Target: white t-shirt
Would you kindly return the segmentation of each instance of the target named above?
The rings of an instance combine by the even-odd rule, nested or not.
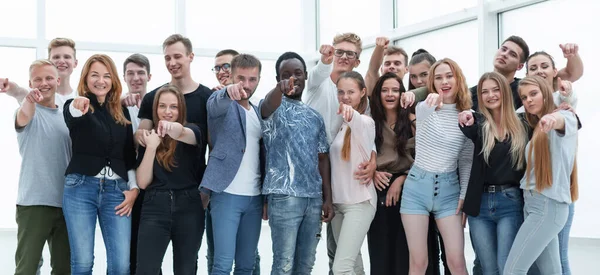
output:
[[[57,92],[55,94],[55,103],[62,112],[63,108],[63,107],[66,101],[75,97],[76,92],[74,91],[69,94],[65,95],[62,95]]]
[[[136,106],[131,106],[126,108],[128,109],[130,115],[133,131],[134,135],[137,130],[139,126],[140,119],[138,118],[139,108]]]
[[[246,129],[246,145],[244,154],[239,169],[230,185],[223,191],[230,194],[246,196],[256,196],[261,194],[260,185],[260,180],[261,176],[260,169],[260,148],[259,141],[262,134],[260,122],[255,110],[251,107],[249,111],[245,109]]]

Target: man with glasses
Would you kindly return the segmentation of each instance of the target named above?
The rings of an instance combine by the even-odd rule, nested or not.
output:
[[[362,42],[359,36],[353,33],[345,33],[334,36],[333,45],[322,45],[320,49],[321,57],[316,66],[311,69],[308,76],[306,92],[302,96],[302,101],[320,113],[324,120],[328,141],[330,145],[341,127],[343,121],[341,116],[337,115],[339,104],[337,97],[337,88],[336,83],[341,74],[350,71],[359,66],[360,62],[359,57],[362,50]],[[371,157],[371,161],[362,163],[354,174],[364,183],[369,182],[372,178],[376,168],[376,153],[372,152]],[[329,259],[330,275],[337,247],[333,235],[330,222],[327,226],[327,246]],[[359,254],[356,261],[355,274],[365,274],[362,261],[362,255]],[[323,201],[323,211],[325,215],[333,212],[332,201]]]
[[[218,52],[215,57],[215,64],[212,70],[216,77],[219,83],[220,84],[212,89],[214,91],[220,90],[224,88],[231,83],[231,62],[235,56],[239,55],[239,53],[232,49],[226,49]]]

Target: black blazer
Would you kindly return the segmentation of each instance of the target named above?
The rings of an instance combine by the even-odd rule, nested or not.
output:
[[[111,115],[106,105],[100,106],[95,96],[85,96],[90,99],[90,107],[94,107],[94,112],[90,109],[86,114],[80,117],[73,117],[70,112],[69,109],[73,99],[68,100],[64,105],[63,113],[70,135],[72,143],[72,157],[65,174],[77,173],[89,176],[96,176],[105,166],[109,166],[116,174],[128,182],[127,171],[135,168],[135,152],[133,140],[132,124],[125,125],[117,124]],[[130,121],[131,119],[127,108],[121,106],[126,119]]]

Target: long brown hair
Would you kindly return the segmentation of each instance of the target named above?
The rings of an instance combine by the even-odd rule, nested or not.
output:
[[[178,110],[178,116],[176,121],[182,125],[186,125],[186,106],[183,93],[176,87],[172,85],[165,85],[158,90],[155,96],[153,104],[153,121],[155,129],[157,128],[160,120],[158,114],[159,101],[162,95],[168,93],[174,94],[177,98]],[[156,158],[159,164],[168,171],[171,172],[171,168],[177,166],[174,156],[177,145],[177,140],[174,139],[167,135],[162,138],[161,142],[156,151]]]
[[[489,80],[496,82],[500,90],[501,95],[500,118],[500,128],[504,130],[502,134],[496,124],[492,112],[482,104],[479,105],[479,110],[486,119],[482,124],[482,133],[483,145],[482,152],[485,162],[489,164],[489,157],[491,152],[495,146],[495,139],[502,141],[508,138],[511,140],[511,164],[517,169],[521,169],[525,162],[524,158],[527,139],[527,135],[525,130],[513,107],[513,98],[512,91],[506,78],[497,72],[489,72],[482,75],[478,83],[477,94],[478,102],[483,102],[482,95],[482,89],[484,81]]]
[[[91,66],[96,62],[103,64],[108,70],[111,77],[111,88],[107,94],[105,99],[105,103],[109,112],[117,124],[126,125],[131,123],[124,115],[120,100],[122,92],[122,86],[118,76],[116,67],[112,59],[108,56],[104,54],[95,54],[88,59],[83,67],[77,90],[79,96],[96,96],[90,92],[88,87],[87,78],[90,72]],[[90,106],[90,112],[94,112],[93,106]]]
[[[435,76],[435,69],[442,64],[447,64],[450,68],[456,81],[457,86],[456,99],[456,108],[459,112],[471,109],[472,103],[471,95],[466,82],[466,79],[461,69],[456,62],[448,58],[443,59],[439,60],[432,65],[429,70],[428,81],[427,86],[429,93],[437,93],[434,82]]]
[[[364,91],[366,88],[365,82],[363,78],[360,73],[353,71],[343,73],[338,79],[337,82],[338,84],[341,79],[346,79],[346,78],[354,80],[357,84],[359,86],[360,92]],[[351,129],[348,127],[345,133],[344,138],[341,155],[342,155],[342,160],[348,161],[350,158],[350,149]],[[360,114],[364,114],[367,108],[368,102],[366,92],[361,98],[360,102],[357,108],[357,110]]]
[[[531,144],[527,153],[528,155],[527,159],[531,160],[534,150],[535,156],[533,163],[529,161],[526,168],[526,183],[529,184],[531,170],[533,167],[536,184],[536,190],[540,192],[545,189],[551,187],[553,183],[552,176],[552,164],[549,140],[547,134],[541,130],[538,126],[540,118],[547,114],[554,112],[556,108],[553,99],[552,92],[552,88],[542,77],[536,76],[528,76],[522,79],[519,84],[519,94],[523,86],[532,85],[539,88],[544,100],[540,114],[536,115],[526,112],[526,118],[530,126],[534,131],[531,140]],[[575,159],[570,177],[570,187],[571,199],[574,203],[578,198],[578,188],[577,163]]]

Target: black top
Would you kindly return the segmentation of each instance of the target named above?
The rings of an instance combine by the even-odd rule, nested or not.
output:
[[[192,145],[181,142],[177,142],[174,158],[176,167],[171,167],[171,172],[170,172],[160,165],[156,158],[154,159],[153,168],[153,177],[152,181],[146,190],[181,190],[191,188],[198,188],[201,179],[199,178],[197,173],[199,164],[197,160],[200,149],[196,145]],[[200,143],[202,139],[202,135],[198,127],[194,124],[189,124],[185,126],[194,132],[197,142]],[[141,162],[145,153],[145,147],[140,146],[138,150],[138,159],[137,161],[138,167]]]
[[[474,144],[473,161],[471,172],[464,203],[463,210],[467,215],[474,216],[478,216],[480,211],[481,198],[484,185],[500,185],[509,184],[518,187],[521,180],[524,174],[525,168],[517,169],[513,166],[510,152],[511,140],[501,141],[496,140],[495,148],[490,152],[489,161],[489,166],[485,161],[484,157],[482,153],[483,143],[482,126],[485,118],[481,113],[473,112],[474,124],[470,126],[460,127],[461,130],[466,137],[472,140]],[[519,116],[525,128],[529,128],[528,124],[523,118],[523,116]],[[532,133],[528,129],[528,133]]]
[[[521,79],[515,77],[513,81],[510,83],[510,87],[512,91],[515,110],[519,108],[523,105],[518,90],[518,86],[519,82]],[[477,89],[477,85],[474,86],[470,88],[470,89],[473,105],[472,109],[475,111],[479,111],[478,108]]]
[[[211,89],[201,84],[199,84],[198,88],[194,91],[190,93],[184,94],[187,109],[186,122],[198,125],[201,133],[208,133],[207,124],[207,101],[212,93]],[[152,112],[153,104],[156,93],[163,85],[144,95],[138,115],[138,118],[152,120]],[[199,163],[198,170],[198,176],[201,178],[206,167],[206,162],[205,158],[207,142],[207,135],[202,135],[197,147],[199,151],[197,159]]]
[[[101,172],[104,167],[108,166],[119,176],[128,182],[127,171],[135,168],[135,151],[133,139],[132,124],[127,124],[126,126],[116,123],[109,111],[107,105],[100,106],[96,97],[92,95],[87,97],[90,101],[90,107],[94,107],[94,112],[90,110],[84,115],[76,118],[71,115],[69,108],[74,99],[68,99],[64,105],[63,113],[66,124],[69,129],[72,145],[72,157],[70,161],[65,174],[77,173],[89,176],[94,176]],[[130,121],[130,116],[127,108],[121,106],[126,119]]]

